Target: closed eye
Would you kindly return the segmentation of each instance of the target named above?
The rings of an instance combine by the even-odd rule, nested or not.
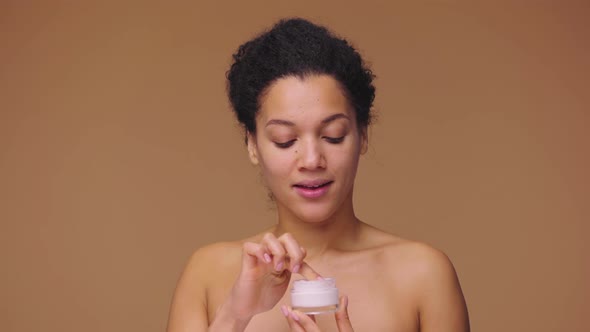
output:
[[[338,138],[330,137],[324,137],[324,139],[328,142],[332,144],[338,144],[342,142],[344,140],[345,136],[341,136],[343,137],[336,137]]]
[[[294,139],[286,142],[274,142],[275,145],[279,148],[284,149],[288,148],[292,146],[296,140]]]

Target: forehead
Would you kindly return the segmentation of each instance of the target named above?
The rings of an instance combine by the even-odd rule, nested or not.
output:
[[[264,122],[277,118],[296,122],[306,120],[320,119],[338,113],[343,113],[354,119],[353,112],[348,99],[345,95],[339,82],[329,75],[311,75],[304,77],[289,76],[279,79],[271,84],[260,99],[260,109],[257,116],[257,120]]]

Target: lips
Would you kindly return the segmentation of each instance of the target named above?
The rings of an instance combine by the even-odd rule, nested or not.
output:
[[[312,199],[319,198],[323,196],[328,192],[329,188],[333,182],[328,180],[315,180],[311,181],[305,181],[298,183],[293,186],[296,192],[301,196],[308,199]]]
[[[316,188],[324,186],[329,184],[333,182],[334,181],[319,179],[318,180],[314,180],[304,181],[297,183],[294,185],[295,187],[310,188]]]

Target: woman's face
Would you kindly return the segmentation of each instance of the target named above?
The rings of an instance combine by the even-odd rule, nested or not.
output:
[[[273,83],[261,97],[261,106],[256,119],[257,131],[255,137],[251,133],[248,137],[248,148],[251,161],[259,166],[265,183],[273,194],[281,215],[288,215],[307,222],[321,222],[333,216],[339,209],[352,207],[352,192],[360,154],[366,149],[366,135],[361,135],[357,127],[355,113],[336,80],[327,75],[311,75],[302,79],[294,76],[282,78]]]

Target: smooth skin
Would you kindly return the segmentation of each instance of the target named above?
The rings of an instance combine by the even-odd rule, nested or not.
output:
[[[470,331],[466,305],[456,273],[451,262],[445,254],[425,244],[404,239],[377,229],[361,221],[355,216],[353,206],[353,187],[360,156],[367,148],[366,128],[358,128],[354,113],[338,82],[328,75],[311,75],[304,77],[285,77],[274,82],[261,97],[261,106],[256,119],[257,132],[248,134],[248,151],[250,159],[259,169],[266,185],[273,194],[278,214],[278,224],[250,238],[234,242],[216,243],[197,250],[190,259],[178,283],[172,303],[167,332],[193,331],[308,332],[392,331],[459,332]],[[334,314],[308,316],[289,307],[289,288],[294,279],[316,279],[322,276],[334,277],[341,294],[339,310]],[[330,182],[326,194],[316,198],[303,197],[296,189],[296,185],[310,181]]]

